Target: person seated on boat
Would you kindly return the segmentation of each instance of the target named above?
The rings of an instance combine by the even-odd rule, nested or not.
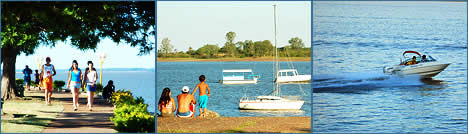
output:
[[[174,117],[174,113],[176,109],[176,107],[174,98],[170,97],[171,93],[171,92],[169,88],[164,88],[158,103],[158,107],[161,113],[161,115],[159,116],[166,117]]]
[[[423,55],[420,62],[427,62],[428,61],[426,57],[426,55]]]
[[[416,56],[413,56],[412,60],[407,62],[405,65],[410,65],[417,64],[416,60]]]
[[[182,89],[182,94],[181,94],[177,96],[178,104],[177,117],[193,117],[194,111],[193,113],[190,109],[190,106],[192,106],[192,104],[196,104],[196,101],[193,95],[191,94],[189,94],[189,90],[188,86],[184,86]]]

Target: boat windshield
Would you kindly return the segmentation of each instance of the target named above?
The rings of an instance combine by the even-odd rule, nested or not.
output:
[[[416,61],[417,63],[424,62],[432,62],[437,60],[432,57],[433,56],[427,55],[426,59],[424,60],[422,60],[422,57],[416,57]],[[404,60],[401,64],[404,64],[412,60],[412,58],[408,58]]]

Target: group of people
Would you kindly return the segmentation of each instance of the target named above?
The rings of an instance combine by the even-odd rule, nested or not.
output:
[[[412,65],[417,64],[421,62],[426,62],[427,60],[426,55],[424,55],[421,57],[421,61],[416,61],[416,56],[414,56],[413,55],[412,60],[409,61],[404,64],[407,65]]]
[[[80,68],[78,68],[78,62],[73,59],[71,68],[69,69],[67,85],[67,89],[70,89],[72,93],[74,110],[77,111],[79,104],[78,105],[79,90],[84,87],[87,91],[88,101],[87,105],[89,111],[92,111],[93,104],[94,98],[94,93],[96,90],[96,83],[98,78],[98,74],[96,70],[93,66],[93,61],[87,61],[87,67],[83,74]],[[51,104],[51,97],[53,93],[53,77],[57,74],[54,66],[51,62],[51,58],[47,56],[46,60],[46,64],[42,65],[39,74],[37,69],[35,70],[36,74],[35,75],[35,82],[38,87],[45,90],[45,100],[46,104]],[[104,98],[109,98],[114,90],[115,92],[115,87],[112,80],[110,80],[107,86],[103,89],[108,92],[103,93]],[[27,65],[26,68],[23,70],[25,83],[28,89],[31,81],[31,75],[32,71]]]
[[[164,89],[159,100],[158,107],[158,108],[161,113],[162,114],[158,116],[167,117],[175,117],[173,116],[182,117],[194,117],[195,113],[195,104],[198,104],[199,109],[200,113],[200,116],[206,116],[208,97],[209,97],[211,92],[209,86],[205,83],[206,79],[204,75],[200,75],[199,78],[200,83],[199,83],[195,86],[194,91],[190,94],[190,90],[188,86],[184,86],[182,89],[182,93],[177,96],[178,105],[177,109],[176,107],[174,98],[171,97],[171,90],[168,88],[164,88]],[[194,95],[199,88],[199,96],[198,101],[196,101]]]

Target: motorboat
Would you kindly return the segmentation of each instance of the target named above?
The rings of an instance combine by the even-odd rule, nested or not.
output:
[[[425,55],[421,56],[421,54],[415,51],[405,51],[403,54],[403,62],[400,58],[400,64],[388,67],[384,66],[383,71],[385,74],[402,76],[407,75],[418,75],[422,77],[423,78],[430,78],[435,76],[441,72],[451,64],[449,63],[443,63],[436,60],[436,59],[429,55]],[[416,55],[412,58],[410,57],[406,57],[407,54],[414,54]],[[415,56],[415,64],[411,64],[412,60]]]
[[[276,82],[274,87],[273,85],[273,91],[270,95],[264,96],[258,96],[254,98],[256,99],[249,99],[249,97],[243,96],[239,101],[239,109],[244,110],[299,110],[305,102],[301,100],[288,99],[281,96],[280,91],[280,86],[278,82]],[[276,5],[274,5],[274,9],[275,23],[274,22],[275,30],[275,67],[274,65],[273,69],[277,70],[272,73],[274,74],[279,70],[277,46],[276,47],[277,42],[276,37],[277,33],[276,32]],[[276,78],[278,78],[278,73],[276,73]]]
[[[229,70],[223,70],[222,73],[223,77],[222,84],[256,84],[260,76],[253,73],[251,69],[231,69]]]
[[[282,69],[277,72],[277,77],[275,81],[275,82],[279,83],[283,83],[300,82],[309,82],[311,79],[311,75],[302,75],[298,74],[297,70],[295,69]]]

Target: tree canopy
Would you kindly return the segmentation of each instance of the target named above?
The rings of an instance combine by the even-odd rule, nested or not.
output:
[[[153,49],[154,43],[148,42],[150,33],[154,36],[155,32],[150,30],[154,29],[155,19],[155,15],[154,2],[132,2],[128,1],[126,2],[2,2],[1,16],[1,30],[2,52],[4,48],[17,50],[17,55],[24,53],[27,55],[34,53],[34,49],[41,44],[54,47],[57,41],[65,41],[70,38],[70,44],[81,50],[91,49],[95,49],[101,39],[107,37],[118,43],[124,41],[132,46],[136,46],[140,47],[140,54],[144,54],[148,53]]]
[[[3,63],[2,84],[2,99],[8,99],[14,96],[12,90],[17,89],[14,82],[15,76],[15,67],[16,57],[24,52],[27,55],[33,54],[35,49],[41,45],[54,47],[57,41],[67,41],[66,43],[76,47],[77,49],[84,50],[90,49],[95,50],[101,39],[105,38],[109,38],[117,43],[124,42],[140,49],[139,55],[148,54],[152,51],[155,43],[150,40],[154,39],[155,31],[155,5],[154,1],[143,2],[125,1],[87,2],[82,1],[78,2],[43,2],[39,1],[23,2],[9,2],[1,1],[1,52],[1,62]]]

